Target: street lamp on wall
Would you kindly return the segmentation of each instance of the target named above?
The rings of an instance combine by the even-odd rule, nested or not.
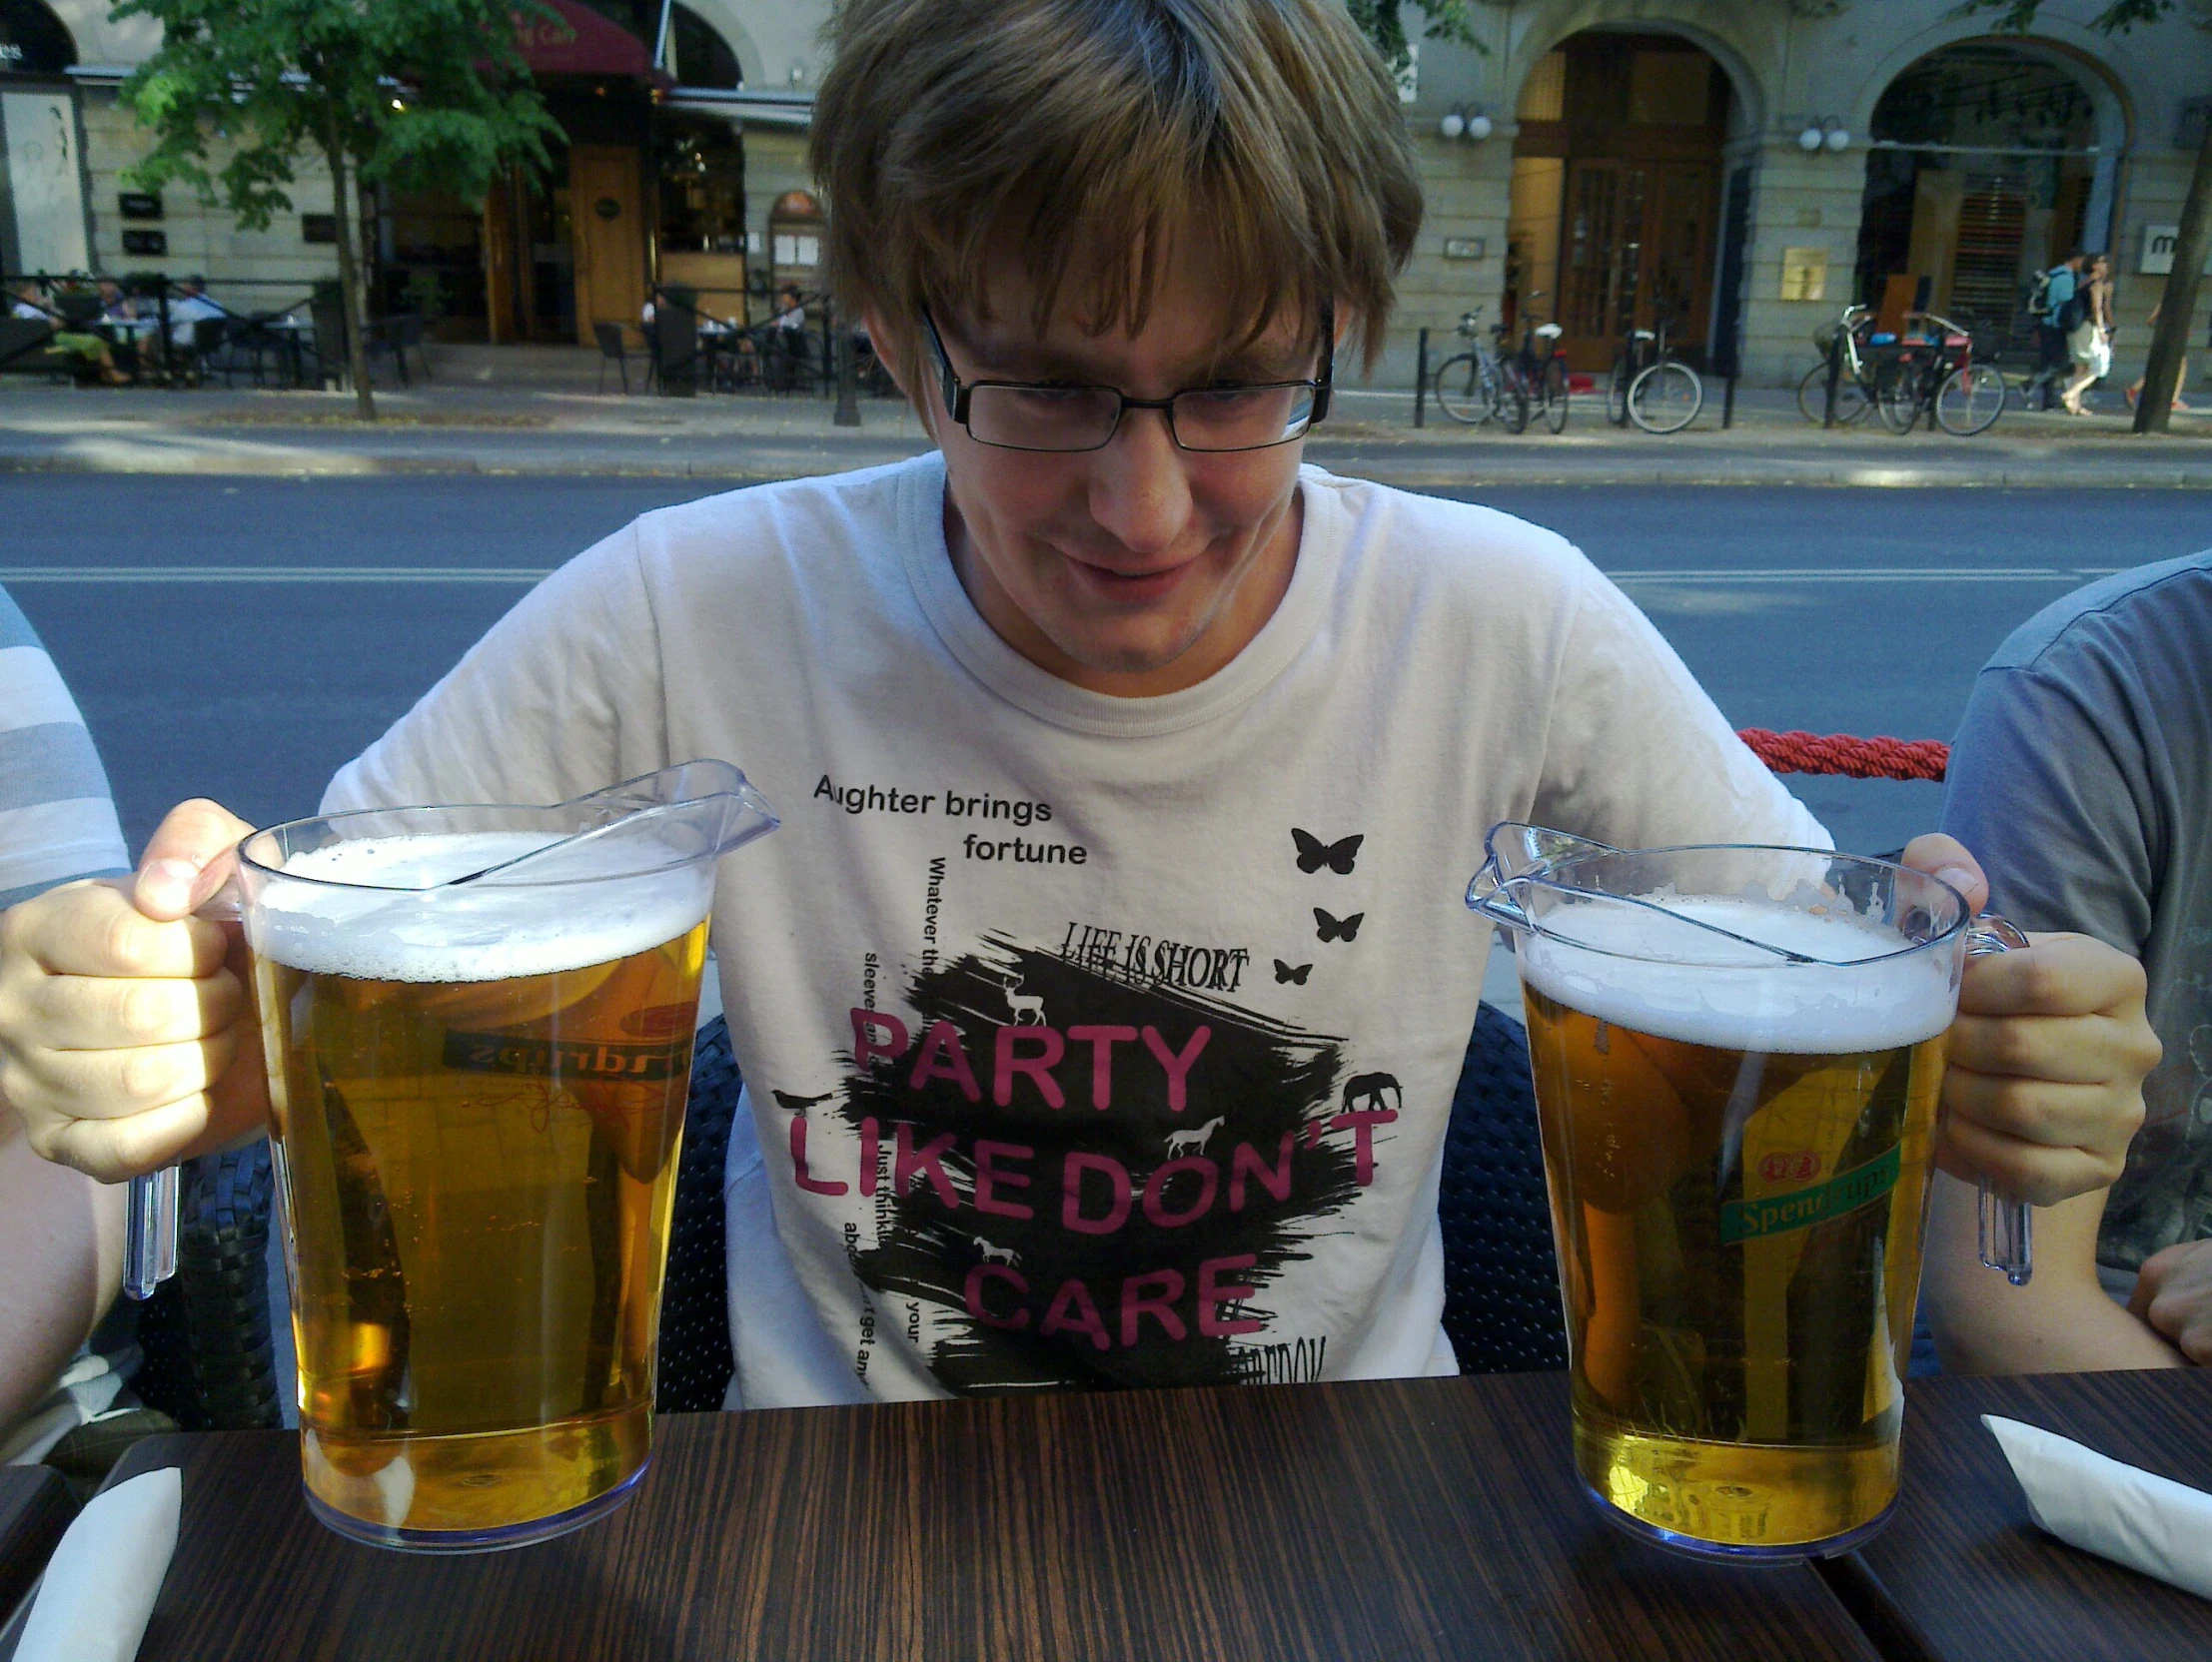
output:
[[[1448,141],[1463,140],[1477,144],[1488,139],[1494,131],[1494,123],[1479,104],[1454,107],[1441,118],[1438,129],[1441,137]]]
[[[1848,148],[1851,136],[1835,117],[1809,119],[1796,138],[1801,150],[1809,155],[1825,150],[1831,153],[1840,153]]]

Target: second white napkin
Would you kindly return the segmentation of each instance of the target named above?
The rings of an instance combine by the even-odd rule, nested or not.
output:
[[[1983,1414],[1982,1421],[1996,1437],[2024,1491],[2031,1515],[2040,1527],[2066,1542],[2212,1600],[2212,1495],[2103,1456],[2065,1437],[2010,1419]]]
[[[47,1565],[13,1662],[130,1662],[136,1655],[177,1542],[181,1504],[181,1471],[172,1467],[144,1473],[94,1497],[69,1527]]]

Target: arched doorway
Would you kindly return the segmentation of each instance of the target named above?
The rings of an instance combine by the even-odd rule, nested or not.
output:
[[[1508,233],[1506,317],[1517,324],[1526,316],[1559,321],[1572,368],[1592,374],[1608,369],[1630,329],[1651,329],[1662,313],[1670,320],[1670,338],[1691,360],[1702,360],[1711,330],[1725,147],[1735,89],[1722,64],[1691,41],[1670,35],[1593,29],[1570,37],[1533,67],[1519,99]]]
[[[1856,263],[1856,298],[1872,305],[1905,279],[1919,304],[2007,340],[2033,336],[2024,305],[2036,275],[2078,249],[2103,250],[2109,241],[2117,158],[2125,142],[2125,116],[2115,96],[2091,71],[2047,47],[1983,38],[1951,45],[1911,63],[1885,90],[1872,113]]]

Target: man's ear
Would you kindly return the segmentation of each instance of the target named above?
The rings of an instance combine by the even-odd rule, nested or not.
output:
[[[907,333],[889,324],[879,310],[871,305],[862,305],[861,314],[877,359],[933,437],[937,433],[934,418],[938,404],[927,387],[917,390],[908,386],[907,364],[911,341]]]

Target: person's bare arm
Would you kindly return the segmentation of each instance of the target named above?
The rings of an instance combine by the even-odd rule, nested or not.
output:
[[[2201,1240],[2168,1246],[2144,1260],[2128,1309],[2177,1346],[2189,1361],[2212,1365],[2212,1240]]]
[[[31,1149],[15,1111],[0,1100],[0,1428],[15,1423],[54,1387],[56,1379],[114,1299],[120,1284],[125,1191],[40,1159]]]
[[[1923,1287],[1941,1363],[1946,1372],[1983,1374],[2113,1370],[2183,1365],[2184,1357],[2174,1346],[2105,1293],[2096,1275],[2096,1235],[2109,1191],[2096,1189],[2034,1214],[2034,1273],[2027,1286],[2017,1287],[1978,1261],[1975,1193],[1973,1186],[1940,1172],[1934,1176]]]

